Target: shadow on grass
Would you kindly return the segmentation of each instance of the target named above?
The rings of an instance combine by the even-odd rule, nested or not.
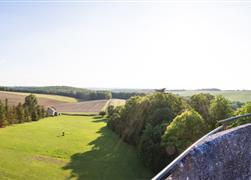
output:
[[[153,176],[149,171],[144,168],[136,155],[135,149],[121,141],[117,136],[106,127],[102,127],[97,133],[101,135],[96,139],[88,144],[92,146],[92,150],[87,152],[79,153],[72,155],[71,160],[67,165],[62,168],[65,170],[71,170],[71,175],[69,179],[73,178],[77,178],[78,180],[87,179],[107,179],[111,180],[116,179],[116,180],[125,179],[133,179],[137,180],[144,179],[149,179]]]
[[[97,123],[102,122],[107,122],[107,119],[101,118],[100,117],[99,119],[92,121]]]

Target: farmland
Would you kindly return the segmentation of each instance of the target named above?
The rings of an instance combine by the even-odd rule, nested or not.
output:
[[[70,103],[77,102],[77,99],[69,97],[63,96],[54,95],[38,94],[34,94],[38,99],[38,103],[41,105],[46,106],[44,107],[50,106],[54,106],[58,104],[66,103]],[[26,96],[30,94],[29,93],[25,93],[13,92],[0,91],[0,100],[3,101],[7,98],[8,100],[9,105],[16,105],[20,102],[23,103]]]
[[[118,106],[120,106],[125,105],[126,101],[127,100],[119,99],[113,99],[111,100],[109,105]]]
[[[71,113],[78,114],[96,114],[100,112],[101,111],[105,111],[108,105],[119,106],[123,105],[125,104],[125,100],[119,99],[113,99],[109,100],[100,100],[86,101],[74,103],[70,103],[58,104],[54,106],[58,112],[66,113],[71,114]]]
[[[69,97],[56,95],[40,94],[34,94],[38,99],[38,103],[43,106],[46,107],[52,106],[56,108],[57,111],[72,114],[70,113],[79,114],[96,114],[101,111],[106,109],[108,105],[112,105],[116,106],[125,104],[125,100],[120,99],[102,100],[84,101],[80,102],[79,103],[77,99]],[[0,99],[3,103],[6,98],[7,98],[10,106],[15,105],[16,105],[20,102],[23,103],[25,98],[29,93],[14,92],[0,91]]]
[[[230,90],[212,91],[208,91],[190,90],[185,90],[183,91],[169,91],[172,93],[178,94],[182,96],[191,96],[195,94],[202,93],[209,93],[213,95],[222,95],[228,99],[232,101],[236,101],[245,102],[251,101],[251,90]]]
[[[0,129],[0,179],[51,179],[65,179],[69,178],[76,179],[149,179],[152,175],[141,164],[138,159],[134,148],[121,141],[115,134],[105,127],[106,124],[104,120],[96,117],[76,116],[60,116],[56,117],[43,119],[37,122],[15,125]],[[65,136],[62,136],[62,132],[65,132]]]
[[[100,112],[103,108],[108,102],[110,100],[95,100],[93,101],[87,101],[74,103],[70,103],[58,104],[54,106],[58,112],[76,113],[77,112],[91,113],[95,113]]]

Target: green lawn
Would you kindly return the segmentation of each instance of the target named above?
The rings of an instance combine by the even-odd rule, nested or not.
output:
[[[251,90],[231,90],[213,91],[200,91],[190,90],[187,90],[183,91],[170,91],[173,93],[178,94],[182,96],[191,96],[195,94],[202,93],[209,93],[213,95],[222,95],[232,101],[236,101],[245,102],[251,101]]]
[[[80,116],[61,116],[53,118],[48,118],[35,122],[15,125],[0,129],[0,179],[6,179],[35,180],[44,179],[48,180],[59,179],[110,179],[108,180],[117,179],[148,179],[152,177],[152,174],[144,168],[138,159],[134,148],[122,142],[114,133],[107,129],[104,120],[96,117]],[[65,132],[65,136],[62,136],[62,132]]]

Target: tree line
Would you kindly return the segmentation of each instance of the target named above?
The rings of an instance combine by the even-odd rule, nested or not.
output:
[[[2,87],[4,86],[0,87],[0,91],[5,91],[24,92],[32,93],[49,94],[60,95],[64,96],[73,97],[82,100],[94,100],[109,99],[113,98],[122,99],[128,99],[133,96],[138,95],[142,95],[145,93],[129,92],[121,92],[103,91],[99,90],[99,91],[81,88],[72,87],[68,86],[55,86],[35,87],[26,87],[22,86],[18,87]]]
[[[189,146],[206,133],[214,129],[217,125],[217,121],[227,118],[234,115],[238,115],[247,113],[251,113],[251,103],[247,103],[243,104],[239,103],[232,103],[221,95],[217,96],[203,93],[194,95],[190,97],[185,98],[169,93],[155,93],[147,95],[131,97],[124,106],[109,106],[107,111],[108,117],[107,126],[120,136],[124,141],[137,147],[138,154],[144,165],[156,173],[162,169]],[[237,121],[229,126],[230,127],[236,126],[247,122],[251,122],[251,118],[246,118]]]
[[[19,103],[18,105],[14,106],[9,106],[8,101],[6,98],[4,102],[0,101],[0,127],[4,127],[8,125],[21,123],[33,121],[36,121],[47,116],[47,114],[43,106],[38,105],[37,98],[32,94],[26,97],[25,96],[25,101],[23,104]]]

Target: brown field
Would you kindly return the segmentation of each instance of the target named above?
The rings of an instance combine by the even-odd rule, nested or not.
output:
[[[126,101],[127,100],[121,99],[111,99],[110,104],[108,105],[119,106],[125,105]]]
[[[38,102],[38,103],[46,108],[51,106],[55,107],[58,112],[73,113],[97,113],[101,111],[105,111],[108,106],[108,105],[112,105],[116,106],[123,105],[125,104],[125,100],[118,99],[104,100],[85,101],[83,102],[74,102],[74,99],[69,99],[69,97],[61,96],[50,95],[38,94],[34,94],[37,96]],[[20,102],[23,103],[25,98],[29,93],[10,92],[0,91],[0,99],[3,103],[7,98],[8,100],[8,104],[11,106],[16,105]]]
[[[3,103],[5,100],[6,99],[8,99],[8,103],[10,106],[17,105],[19,103],[23,103],[25,98],[27,95],[28,94],[20,93],[6,92],[0,91],[0,99]],[[41,105],[45,107],[54,106],[58,105],[59,104],[65,103],[65,101],[61,100],[54,99],[48,96],[48,98],[44,97],[41,97],[37,96],[38,102]]]
[[[97,113],[101,111],[106,106],[109,101],[110,100],[95,100],[91,101],[87,101],[74,103],[70,103],[58,104],[54,106],[58,112],[73,113],[81,113],[79,112],[88,113]]]

